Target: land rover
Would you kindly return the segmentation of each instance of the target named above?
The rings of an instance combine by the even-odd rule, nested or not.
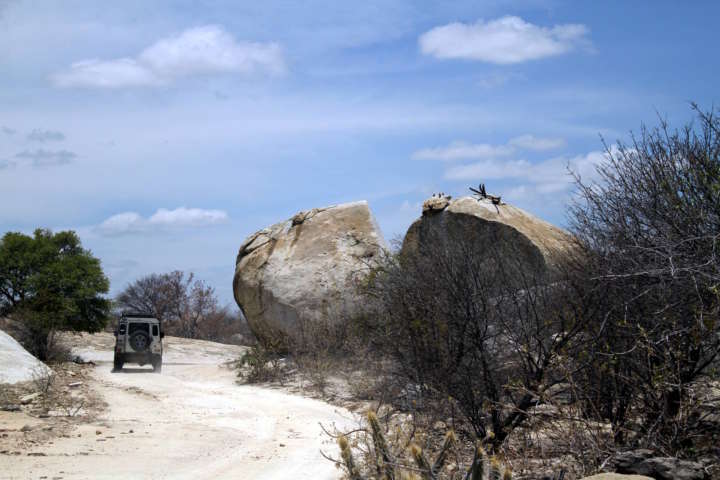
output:
[[[164,333],[161,328],[161,322],[151,314],[135,313],[123,313],[114,332],[116,339],[114,353],[113,371],[120,371],[125,363],[136,363],[143,367],[146,363],[152,365],[155,372],[161,372],[162,364],[162,340]]]

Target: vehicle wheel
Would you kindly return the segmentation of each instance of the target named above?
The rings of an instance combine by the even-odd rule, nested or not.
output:
[[[153,362],[153,371],[156,373],[161,373],[162,369],[162,362],[160,361],[155,361],[157,362]]]
[[[120,360],[116,357],[117,358],[114,358],[113,366],[113,370],[114,372],[121,371],[123,367],[124,362]]]
[[[134,351],[139,352],[143,352],[147,350],[150,345],[150,338],[147,332],[139,330],[134,332],[130,338],[130,344]]]

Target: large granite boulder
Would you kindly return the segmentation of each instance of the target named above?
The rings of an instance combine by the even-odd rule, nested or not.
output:
[[[0,384],[7,383],[12,384],[23,382],[30,381],[39,376],[45,376],[53,374],[52,370],[22,347],[15,339],[5,332],[0,329]]]
[[[473,250],[481,255],[503,255],[537,271],[543,271],[555,265],[561,257],[572,249],[572,239],[568,233],[516,207],[487,198],[473,197],[468,196],[455,199],[445,196],[433,196],[424,202],[422,216],[409,227],[402,246],[402,254],[407,255],[414,254],[431,255],[439,242],[471,242]]]
[[[237,258],[233,286],[235,299],[242,310],[254,334],[262,341],[295,337],[304,326],[322,322],[326,324],[342,321],[357,310],[359,302],[354,282],[358,275],[364,272],[378,260],[387,245],[366,201],[361,201],[300,212],[291,218],[250,235],[241,246]]]

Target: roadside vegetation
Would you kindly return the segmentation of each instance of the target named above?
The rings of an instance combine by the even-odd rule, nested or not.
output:
[[[638,472],[632,462],[654,465],[648,456],[661,457],[669,476],[679,464],[693,473],[684,478],[709,478],[720,474],[720,375],[720,264],[717,253],[720,236],[720,122],[715,111],[705,112],[694,106],[695,122],[676,131],[663,121],[655,128],[643,128],[626,143],[606,145],[606,155],[591,178],[576,177],[576,196],[567,213],[575,245],[555,257],[561,259],[547,269],[519,262],[520,255],[504,242],[481,252],[472,236],[451,239],[438,234],[430,251],[409,255],[393,253],[358,286],[367,309],[334,330],[312,326],[291,348],[260,344],[250,351],[243,368],[249,382],[305,377],[326,399],[339,400],[337,383],[344,385],[345,399],[372,410],[381,423],[386,446],[379,446],[371,423],[363,423],[356,432],[330,432],[340,439],[340,457],[334,458],[350,478],[463,478],[474,463],[477,442],[524,478],[582,477],[604,468]],[[441,451],[449,434],[454,437],[450,462],[433,472],[417,463],[413,451]],[[393,468],[383,466],[383,448],[393,452]]]
[[[221,307],[214,289],[204,281],[196,278],[194,274],[180,271],[174,271],[166,274],[151,274],[140,278],[129,284],[116,298],[114,304],[115,309],[151,313],[162,321],[164,331],[169,335],[227,343],[244,344],[251,343],[253,338],[245,320],[239,311],[232,311],[227,307]]]
[[[102,270],[99,260],[83,247],[75,232],[65,231],[55,233],[45,229],[37,229],[32,236],[17,232],[6,233],[0,241],[0,317],[8,317],[6,328],[24,347],[42,361],[63,361],[69,352],[57,341],[57,332],[62,331],[79,331],[96,332],[103,329],[109,318],[110,302],[104,295],[108,292],[109,282]]]
[[[169,335],[250,346],[235,366],[245,382],[279,382],[368,414],[355,431],[326,431],[338,441],[339,457],[329,456],[351,478],[403,478],[444,479],[513,476],[523,478],[578,478],[605,469],[641,472],[689,472],[676,478],[719,478],[720,469],[720,263],[717,252],[720,239],[720,120],[715,112],[695,108],[695,122],[676,131],[662,121],[656,128],[643,128],[627,142],[607,145],[605,158],[590,179],[574,175],[577,191],[568,212],[572,246],[551,253],[552,263],[525,262],[510,241],[470,235],[451,237],[428,229],[424,248],[389,253],[356,284],[365,309],[359,314],[336,313],[340,321],[302,323],[292,339],[264,333],[256,343],[242,314],[220,306],[213,287],[182,271],[144,276],[128,285],[112,302],[106,296],[109,284],[98,261],[73,232],[6,233],[0,241],[0,315],[7,318],[5,327],[36,357],[49,363],[69,362],[69,350],[57,339],[60,331],[101,331],[115,310],[147,311],[158,317]],[[73,392],[84,383],[70,378],[84,375],[83,369],[67,363],[58,376],[38,376],[30,387],[0,390],[1,404],[74,417],[88,410],[85,397]]]

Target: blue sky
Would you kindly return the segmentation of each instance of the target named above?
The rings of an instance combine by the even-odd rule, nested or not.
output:
[[[720,71],[715,30],[720,14],[719,2],[476,1],[472,2],[323,2],[137,1],[109,2],[0,0],[0,231],[31,231],[37,227],[77,230],[88,247],[101,258],[115,293],[140,275],[177,269],[192,271],[215,286],[223,302],[232,302],[231,285],[236,250],[248,234],[306,209],[359,199],[367,199],[388,239],[402,234],[419,213],[421,201],[435,191],[461,195],[480,181],[512,203],[561,226],[572,190],[567,165],[589,178],[601,154],[600,134],[611,143],[645,123],[656,124],[658,113],[677,125],[691,120],[690,100],[706,107],[720,103],[715,84]]]

